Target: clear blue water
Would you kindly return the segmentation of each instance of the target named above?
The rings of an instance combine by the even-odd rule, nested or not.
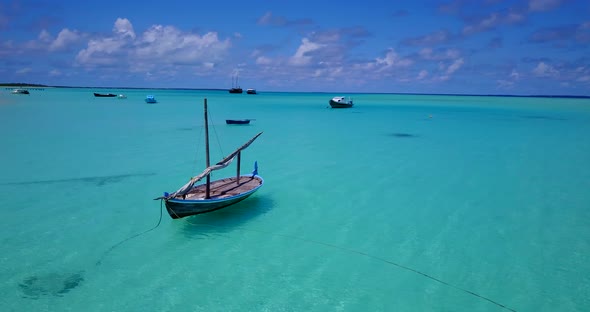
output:
[[[47,89],[17,96],[0,89],[0,212],[2,252],[0,256],[0,305],[3,311],[434,311],[590,311],[590,139],[590,100],[584,99],[368,94],[354,94],[355,108],[328,109],[328,100],[337,94],[305,93],[267,93],[234,95],[221,91],[157,90],[106,90],[127,95],[128,99],[94,98],[91,89]],[[265,132],[242,156],[243,172],[249,172],[255,160],[266,183],[251,199],[213,213],[173,221],[164,210],[160,226],[160,202],[152,199],[175,190],[204,168],[203,103],[205,96],[210,104],[212,161],[217,161],[260,131]],[[255,118],[249,126],[226,126],[225,118]],[[145,95],[154,93],[158,104],[145,104]],[[233,175],[234,165],[223,175]]]

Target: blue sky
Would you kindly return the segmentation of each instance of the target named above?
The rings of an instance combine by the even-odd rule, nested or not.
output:
[[[381,0],[347,1],[226,0],[222,1],[58,1],[0,0],[0,82],[23,82],[53,85],[109,87],[231,88],[233,75],[239,73],[239,86],[264,91],[425,93],[543,95],[590,95],[590,1],[544,0],[503,1],[499,0],[463,1],[389,1]]]

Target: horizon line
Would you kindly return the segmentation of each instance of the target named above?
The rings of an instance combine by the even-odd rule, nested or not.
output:
[[[545,95],[540,94],[536,95],[500,94],[455,93],[426,93],[404,92],[341,92],[319,91],[263,91],[263,92],[286,93],[341,93],[364,94],[381,94],[404,95],[427,95],[450,96],[485,96],[508,97],[527,97],[550,98],[565,98],[586,99],[590,99],[590,95],[553,95],[549,94]],[[227,88],[193,88],[171,87],[108,87],[86,86],[72,86],[50,85],[26,83],[0,83],[0,87],[10,88],[19,87],[25,88],[27,87],[38,88],[42,87],[51,88],[82,88],[89,89],[93,88],[98,89],[132,89],[139,90],[143,89],[150,90],[158,89],[167,90],[188,90],[227,91]]]

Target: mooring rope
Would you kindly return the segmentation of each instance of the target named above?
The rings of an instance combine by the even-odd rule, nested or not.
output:
[[[509,311],[516,312],[516,310],[488,297],[479,294],[473,291],[457,286],[428,274],[421,271],[399,263],[380,257],[364,252],[336,245],[320,241],[291,235],[281,234],[255,229],[247,229],[242,227],[234,228],[234,229],[259,233],[278,237],[282,237],[301,241],[335,249],[345,252],[362,256],[414,273],[451,288],[455,289],[482,300],[487,301],[501,308]],[[149,229],[129,237],[111,246],[108,250],[104,252],[100,259],[96,262],[96,266],[100,265],[107,254],[119,246],[126,242],[149,232],[157,228],[161,224],[163,212],[163,200],[160,200],[160,216],[156,225]],[[191,222],[188,218],[183,220],[191,225],[202,226],[206,226],[218,228],[229,228],[229,227],[200,223]]]
[[[517,311],[495,300],[489,298],[467,289],[455,285],[418,270],[395,262],[387,259],[376,256],[360,251],[311,239],[304,238],[290,235],[274,233],[255,229],[247,229],[239,227],[238,230],[255,232],[273,236],[281,237],[298,240],[340,250],[342,251],[359,255],[382,262],[419,275],[451,288],[455,289],[475,297],[489,302],[501,308],[510,311],[515,312]],[[227,228],[227,227],[208,224],[190,222],[187,218],[185,221],[192,225],[200,225],[221,228]]]
[[[162,218],[162,211],[163,209],[162,204],[162,200],[160,200],[160,216],[158,221],[157,224],[153,227],[149,229],[139,233],[133,235],[117,243],[112,246],[106,251],[103,254],[96,263],[96,266],[100,265],[105,257],[109,253],[117,247],[130,240],[134,238],[138,237],[151,231],[157,228],[161,224]]]

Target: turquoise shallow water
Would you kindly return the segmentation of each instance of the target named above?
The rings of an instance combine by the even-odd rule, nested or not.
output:
[[[233,95],[223,91],[159,90],[108,90],[128,95],[128,99],[94,98],[91,89],[48,89],[25,96],[0,90],[0,209],[2,254],[0,258],[0,304],[4,311],[514,311],[586,311],[590,309],[590,166],[590,100],[584,99],[366,94],[352,94],[356,104],[353,109],[327,109],[330,93],[269,93]],[[203,168],[202,101],[207,97],[211,116],[212,160],[218,160],[261,130],[265,133],[241,156],[245,173],[256,160],[266,184],[250,199],[221,211],[173,221],[165,212],[159,227],[160,203],[151,199],[176,189]],[[225,118],[256,118],[249,126],[225,126]],[[144,104],[146,94],[154,94],[159,104]]]

